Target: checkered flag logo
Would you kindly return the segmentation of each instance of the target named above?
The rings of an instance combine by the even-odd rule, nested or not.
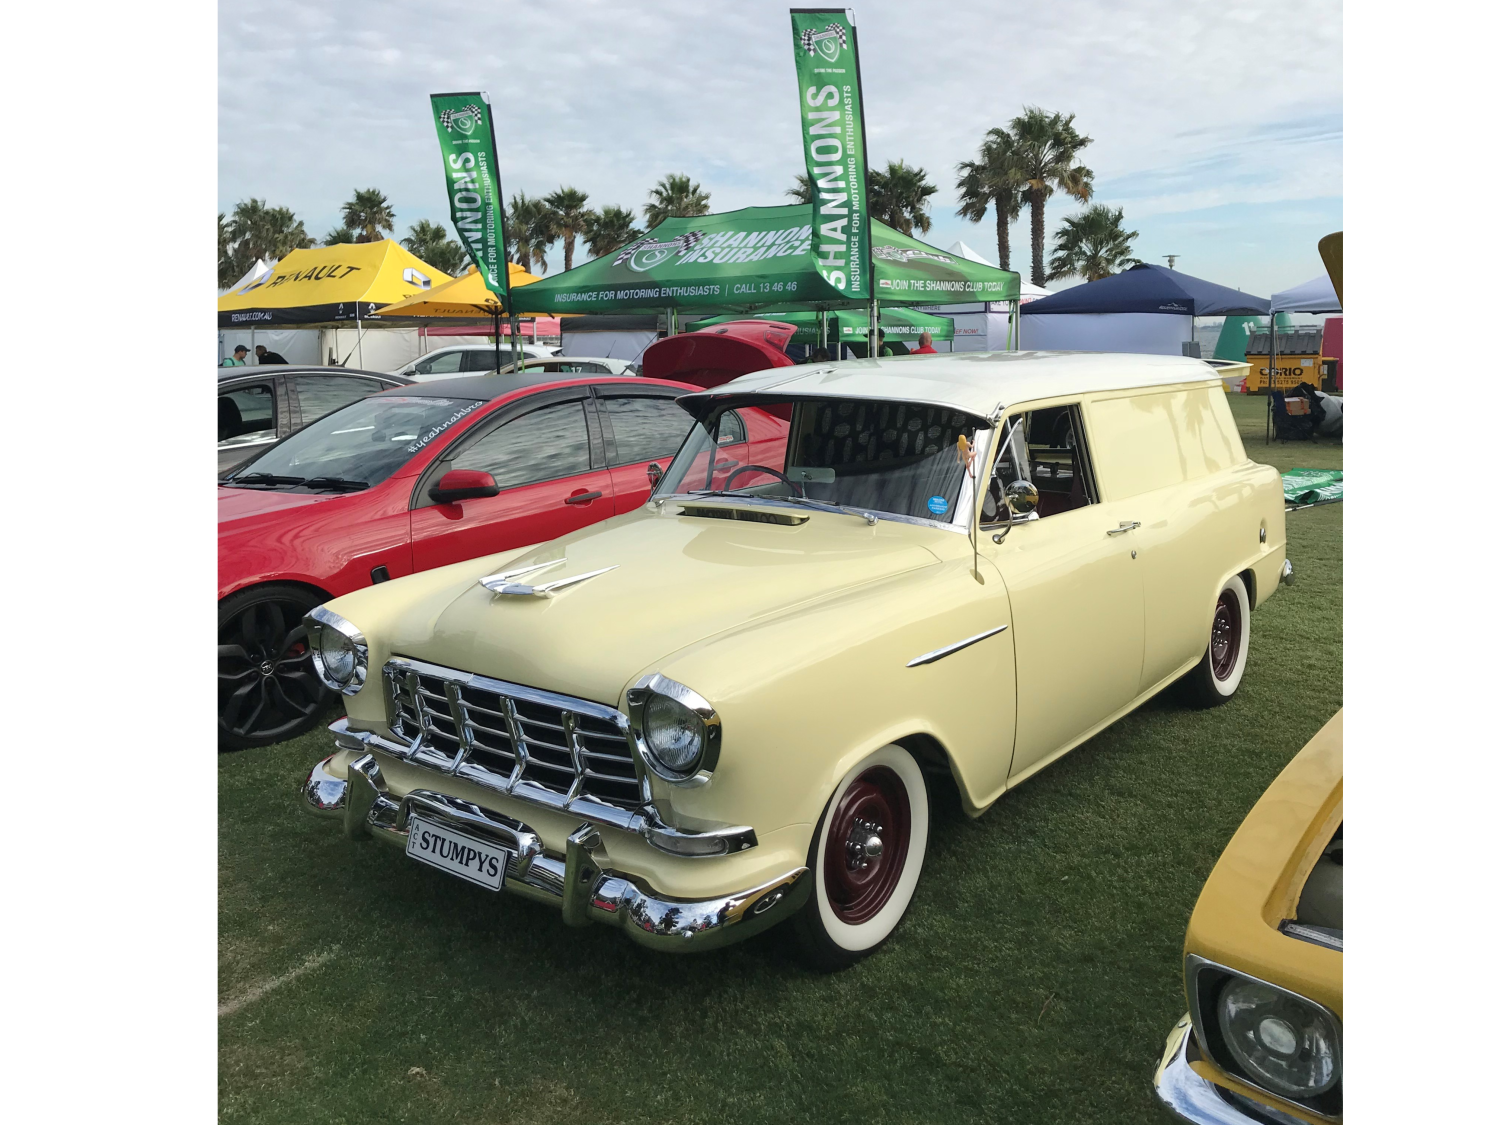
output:
[[[467,133],[483,122],[482,110],[479,105],[470,103],[458,109],[445,109],[440,114],[439,119],[444,128],[451,132],[457,127],[461,131]],[[455,124],[456,119],[468,117],[472,120],[468,128],[464,128],[464,123]]]
[[[618,253],[612,264],[616,266],[628,262],[632,269],[641,272],[659,265],[674,253],[687,254],[706,236],[703,231],[692,231],[667,241],[659,241],[648,237],[626,245]]]
[[[823,32],[816,32],[809,27],[801,32],[801,43],[803,48],[810,55],[816,55],[821,50],[825,57],[832,61],[837,55],[838,49],[847,48],[847,35],[843,26],[836,24],[829,24]],[[826,46],[821,46],[822,41],[837,39],[837,49],[831,42]]]

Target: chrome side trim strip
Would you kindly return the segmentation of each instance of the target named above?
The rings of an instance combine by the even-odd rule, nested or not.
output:
[[[950,645],[936,649],[915,658],[907,663],[906,667],[911,668],[933,663],[1007,629],[1009,625],[1002,625],[996,628],[986,631]]]

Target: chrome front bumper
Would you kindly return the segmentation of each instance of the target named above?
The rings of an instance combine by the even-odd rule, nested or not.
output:
[[[1154,1077],[1154,1087],[1158,1098],[1175,1119],[1199,1125],[1309,1125],[1303,1119],[1225,1090],[1201,1076],[1189,1066],[1188,1053],[1193,1037],[1190,1015],[1184,1015],[1173,1028],[1167,1039],[1164,1053]]]
[[[333,776],[326,768],[332,756],[315,765],[301,789],[303,807],[316,816],[340,820],[348,837],[368,836],[405,849],[411,812],[443,821],[460,830],[494,841],[514,853],[503,884],[506,891],[560,907],[565,923],[581,926],[599,921],[619,927],[636,942],[657,950],[685,952],[716,948],[752,936],[791,916],[807,901],[812,883],[806,867],[799,867],[774,880],[739,893],[703,901],[685,901],[658,896],[645,885],[599,868],[591,854],[601,844],[598,829],[585,822],[568,837],[563,858],[546,854],[540,837],[524,823],[464,800],[420,788],[399,799],[390,795],[375,756],[367,753],[348,762],[348,781]]]

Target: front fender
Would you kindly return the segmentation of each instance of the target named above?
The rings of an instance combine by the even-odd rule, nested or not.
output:
[[[973,812],[986,807],[1003,791],[1013,748],[1015,724],[1015,677],[1009,601],[998,573],[982,559],[978,579],[971,556],[880,580],[725,632],[674,654],[655,669],[699,692],[713,704],[723,723],[723,743],[717,768],[709,785],[691,790],[657,782],[652,787],[663,814],[690,828],[695,822],[743,823],[768,831],[794,824],[815,824],[834,787],[857,762],[882,745],[915,735],[929,735],[945,749],[966,805]],[[997,627],[1003,631],[933,663],[908,668],[914,658]]]

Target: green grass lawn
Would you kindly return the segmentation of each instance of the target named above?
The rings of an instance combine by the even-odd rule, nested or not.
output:
[[[219,1019],[221,1118],[227,1122],[452,1122],[477,1123],[718,1122],[1162,1122],[1149,1083],[1167,1031],[1184,1010],[1180,976],[1181,937],[1201,885],[1239,822],[1280,769],[1341,704],[1341,504],[1289,514],[1290,551],[1298,579],[1253,614],[1250,664],[1236,700],[1207,713],[1159,697],[1005,797],[979,821],[965,819],[951,794],[940,795],[921,886],[902,928],[878,955],[835,977],[818,976],[801,967],[789,936],[776,931],[718,953],[673,958],[641,950],[612,928],[568,929],[555,909],[469,887],[370,841],[355,843],[296,809],[295,787],[329,745],[321,732],[268,749],[220,757],[220,1000],[235,1009]],[[1341,467],[1341,445],[1262,445],[1263,399],[1231,396],[1251,457],[1283,467]],[[302,974],[244,1003],[269,982],[302,968]]]

